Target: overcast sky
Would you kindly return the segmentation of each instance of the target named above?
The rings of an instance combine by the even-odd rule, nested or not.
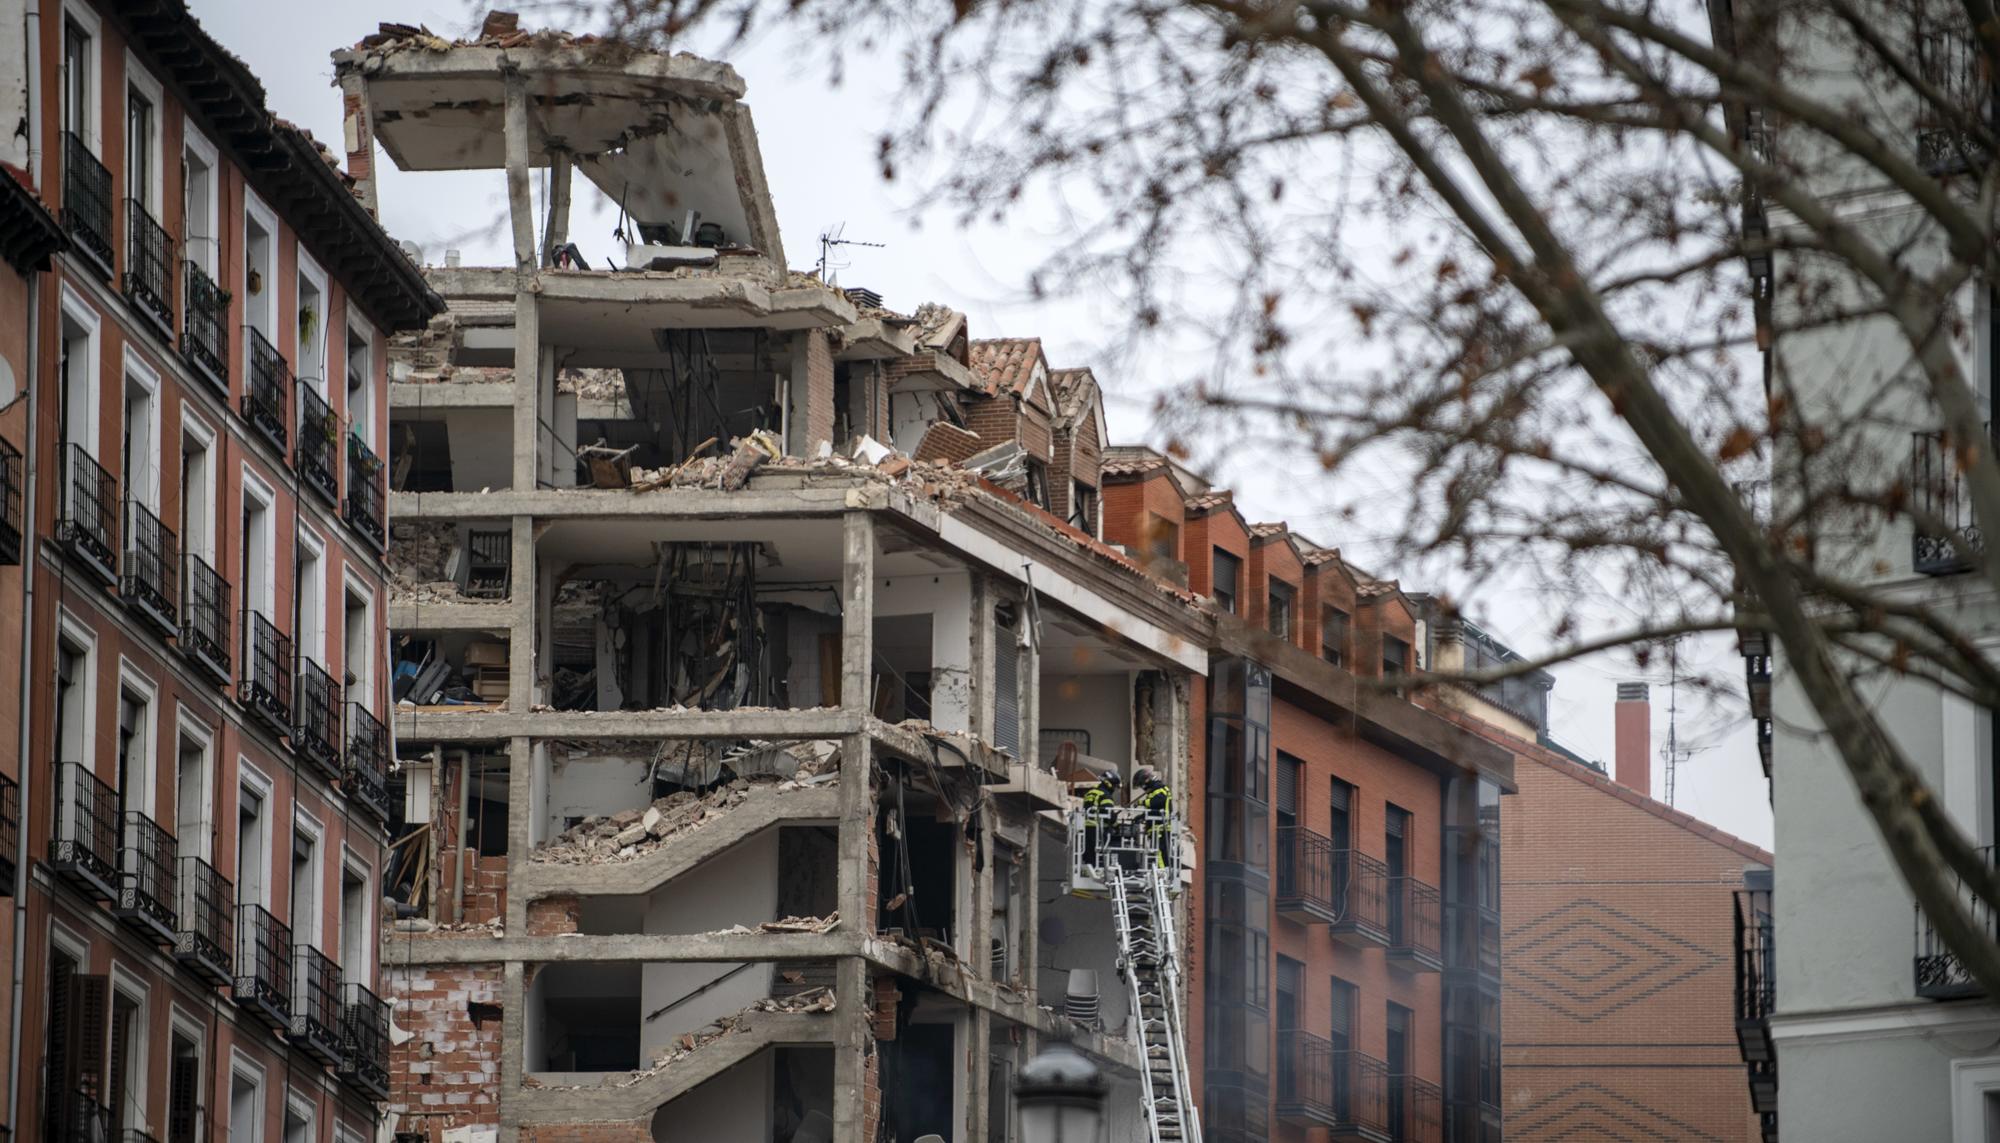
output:
[[[874,74],[851,62],[842,87],[827,84],[818,48],[772,36],[729,59],[746,80],[788,259],[795,268],[809,269],[819,256],[819,237],[830,230],[883,247],[846,247],[835,254],[842,284],[869,286],[905,313],[930,299],[964,310],[975,336],[1040,336],[1056,367],[1092,366],[1104,387],[1114,443],[1152,442],[1148,379],[1121,375],[1106,333],[1117,318],[1076,300],[1034,302],[1021,285],[1040,253],[1066,238],[1059,216],[1020,212],[1003,227],[962,228],[944,211],[926,208],[923,171],[904,172],[893,186],[882,183],[874,162],[884,115],[895,99],[893,64]],[[458,0],[354,0],[274,5],[268,0],[190,0],[197,17],[263,79],[274,112],[306,127],[337,152],[341,145],[340,105],[328,56],[388,20],[425,24],[444,36],[467,32],[472,10]],[[1766,848],[1772,843],[1768,795],[1747,720],[1733,704],[1690,703],[1683,693],[1679,737],[1694,749],[1679,772],[1676,806]],[[505,264],[500,238],[505,189],[497,172],[402,175],[380,156],[382,220],[395,237],[416,242],[434,264],[447,246],[461,249],[467,264]],[[1331,506],[1355,500],[1356,488],[1329,488],[1317,469],[1293,471],[1261,454],[1211,476],[1233,488],[1248,519],[1285,519],[1317,542],[1340,548],[1373,573],[1401,579],[1407,589],[1432,589],[1373,537],[1328,529]],[[1581,755],[1610,763],[1614,684],[1638,676],[1608,661],[1560,667],[1550,715],[1555,736]],[[1519,593],[1484,602],[1476,619],[1523,654],[1540,654],[1554,603]],[[584,255],[599,265],[612,252],[611,218],[579,209],[571,230]],[[1683,653],[1687,669],[1741,676],[1731,640],[1690,644]],[[1664,665],[1654,672],[1654,796],[1665,796],[1660,751],[1666,743],[1668,691]]]

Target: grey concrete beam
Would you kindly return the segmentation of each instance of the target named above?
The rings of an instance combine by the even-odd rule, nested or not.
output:
[[[418,936],[408,939],[400,932],[384,943],[384,962],[394,965],[524,963],[727,963],[819,960],[861,955],[870,941],[854,933],[837,930],[825,933],[751,933],[570,935],[550,936],[507,935],[498,937],[476,935]]]
[[[534,289],[546,306],[676,306],[700,315],[712,315],[711,325],[756,325],[759,319],[795,319],[778,323],[785,328],[844,325],[857,320],[858,312],[842,293],[822,286],[775,286],[746,277],[726,276],[684,277],[664,271],[610,274],[600,271],[549,271],[534,275]],[[445,267],[426,270],[427,280],[438,293],[453,298],[504,298],[515,292],[514,273],[511,269],[491,267]]]
[[[434,381],[392,383],[389,387],[392,418],[399,412],[428,411],[463,408],[500,408],[512,406],[514,385],[502,382],[472,382]]]
[[[729,64],[683,53],[607,52],[584,45],[535,43],[504,48],[463,45],[440,51],[385,50],[372,48],[343,49],[332,53],[337,77],[357,73],[372,83],[457,80],[494,85],[504,70],[539,77],[534,87],[537,98],[552,99],[568,94],[588,94],[599,100],[656,99],[671,93],[694,99],[741,99],[748,86]],[[499,93],[496,89],[487,96],[497,102]]]
[[[516,737],[602,739],[725,737],[794,740],[841,737],[862,732],[861,720],[850,712],[827,708],[796,710],[675,711],[671,710],[605,712],[539,711],[519,712],[507,709],[434,707],[417,709],[399,708],[394,714],[398,742],[453,742],[486,741]]]
[[[736,492],[680,488],[643,492],[578,488],[523,491],[391,493],[389,507],[392,520],[427,519],[491,519],[529,514],[543,520],[640,518],[660,520],[739,519],[749,517],[826,516],[873,505],[862,487],[772,487],[770,482],[753,477],[752,488]]]
[[[747,1012],[741,1015],[734,1030],[655,1070],[641,1074],[623,1083],[610,1076],[611,1083],[582,1087],[519,1087],[508,1093],[523,1124],[558,1124],[629,1121],[646,1117],[663,1105],[773,1046],[832,1043],[843,1019],[838,1012],[821,1014]],[[835,1138],[844,1141],[859,1137],[836,1132]]]
[[[506,632],[517,620],[522,607],[509,601],[478,602],[400,601],[392,599],[388,612],[387,626],[393,631],[467,631]]]

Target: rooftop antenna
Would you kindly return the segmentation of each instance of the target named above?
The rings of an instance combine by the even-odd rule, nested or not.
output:
[[[1669,718],[1667,741],[1663,751],[1665,775],[1665,801],[1671,807],[1675,806],[1676,781],[1678,769],[1701,748],[1681,745],[1677,735],[1678,649],[1681,638],[1676,636],[1670,643],[1670,683]]]
[[[834,247],[849,246],[876,248],[886,248],[886,243],[844,239],[845,224],[841,223],[832,229],[822,232],[819,238],[821,253],[818,263],[819,278],[823,285],[834,285],[829,273],[847,266],[845,262],[837,266],[832,263],[832,251]]]

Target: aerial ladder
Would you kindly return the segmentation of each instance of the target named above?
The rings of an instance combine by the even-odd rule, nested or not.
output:
[[[1130,1036],[1140,1058],[1141,1099],[1150,1143],[1202,1143],[1199,1114],[1192,1095],[1183,1016],[1178,999],[1183,996],[1182,961],[1172,902],[1181,890],[1178,857],[1178,830],[1167,815],[1125,808],[1100,817],[1073,810],[1070,816],[1071,894],[1111,901],[1118,945],[1117,968],[1131,1008]]]

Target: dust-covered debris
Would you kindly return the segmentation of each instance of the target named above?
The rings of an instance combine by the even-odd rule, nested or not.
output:
[[[752,1010],[779,1013],[826,1013],[834,1011],[837,1005],[836,995],[831,987],[820,986],[787,996],[761,999],[752,1005]]]
[[[614,368],[571,368],[559,369],[557,379],[557,393],[577,396],[582,400],[623,404],[628,402],[628,389],[623,370]]]
[[[838,927],[840,918],[837,911],[823,917],[809,917],[789,916],[773,921],[762,922],[753,928],[739,924],[718,932],[730,935],[746,935],[756,933],[824,933],[832,931]]]
[[[455,578],[454,556],[459,547],[457,524],[447,521],[404,521],[394,523],[386,556],[394,598],[399,602],[427,602],[460,601],[465,599]]]
[[[752,1030],[755,1026],[754,1015],[762,1013],[785,1014],[824,1014],[834,1012],[837,1006],[837,996],[830,987],[816,987],[786,997],[760,999],[736,1014],[721,1017],[699,1028],[676,1036],[653,1055],[649,1067],[641,1071],[608,1075],[595,1087],[604,1088],[625,1088],[639,1083],[706,1046],[731,1035]]]
[[[813,742],[793,744],[785,751],[793,764],[789,779],[770,772],[737,778],[700,794],[685,789],[662,797],[645,807],[587,818],[536,850],[531,859],[547,863],[590,864],[630,860],[657,847],[660,842],[737,807],[753,798],[778,797],[793,791],[829,784],[837,780],[839,760],[838,750],[823,755]]]

